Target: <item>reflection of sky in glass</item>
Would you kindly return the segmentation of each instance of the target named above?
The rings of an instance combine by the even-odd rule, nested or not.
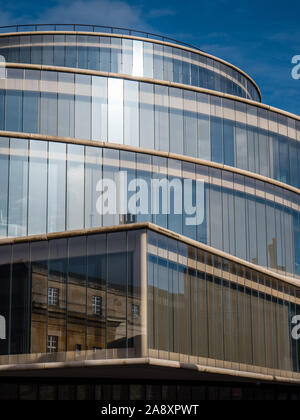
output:
[[[117,79],[108,79],[108,88],[109,92],[108,99],[108,134],[109,142],[120,144],[123,144],[123,105],[124,107],[123,98],[123,80]]]
[[[133,76],[143,77],[143,43],[138,41],[134,41],[133,44]]]

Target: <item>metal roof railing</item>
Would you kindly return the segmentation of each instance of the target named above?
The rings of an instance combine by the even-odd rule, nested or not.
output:
[[[99,25],[68,24],[67,24],[27,24],[21,25],[0,26],[0,34],[24,32],[41,32],[45,31],[80,32],[103,33],[120,35],[133,36],[165,42],[166,42],[193,49],[202,53],[206,53],[204,50],[187,43],[182,42],[172,38],[148,32],[124,28]],[[236,67],[226,62],[224,62],[227,66],[233,67],[240,73],[244,74],[251,82],[254,86],[261,98],[260,90],[252,78]],[[213,58],[219,61],[224,61],[215,57]]]
[[[93,25],[71,24],[35,24],[33,25],[28,24],[24,25],[2,26],[0,28],[0,33],[30,32],[45,31],[63,31],[86,32],[92,32],[107,33],[124,35],[155,39],[164,42],[168,42],[187,47],[203,52],[201,49],[189,44],[167,37],[151,33],[123,28],[106,26]]]

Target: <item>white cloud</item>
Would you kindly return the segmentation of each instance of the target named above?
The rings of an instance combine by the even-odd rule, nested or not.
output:
[[[39,15],[35,20],[40,23],[65,23],[90,24],[108,26],[118,26],[128,28],[144,30],[151,30],[151,29],[144,19],[142,11],[140,8],[132,6],[124,0],[77,0],[70,2],[60,0],[57,5],[48,9]]]

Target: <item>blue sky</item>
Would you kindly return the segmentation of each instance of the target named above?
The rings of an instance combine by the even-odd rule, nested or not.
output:
[[[197,46],[210,53],[231,62],[244,70],[254,78],[261,88],[264,103],[287,110],[300,115],[300,81],[293,80],[291,76],[292,65],[291,60],[294,55],[300,55],[300,1],[288,0],[284,2],[265,0],[240,1],[236,0],[184,0],[81,0],[47,0],[41,1],[19,0],[8,2],[0,1],[0,25],[9,25],[27,23],[85,23],[128,27],[167,35]]]

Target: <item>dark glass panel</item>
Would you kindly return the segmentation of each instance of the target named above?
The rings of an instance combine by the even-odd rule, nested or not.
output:
[[[87,246],[87,258],[88,274],[87,309],[88,319],[87,342],[87,346],[88,350],[94,350],[96,353],[106,348],[106,306],[107,302],[106,297],[107,269],[107,242],[106,235],[102,234],[103,235],[95,235],[88,237]]]
[[[132,269],[132,261],[127,261],[127,236],[125,232],[123,233],[113,233],[108,235],[107,242],[107,316],[107,349],[122,349],[124,352],[123,357],[126,357],[127,339],[127,306],[128,302],[127,298],[128,282],[128,275]]]
[[[48,288],[58,289],[58,301],[56,305],[52,305],[50,300],[48,303],[48,336],[53,336],[58,338],[57,348],[58,352],[62,352],[66,351],[66,342],[67,336],[66,323],[67,291],[67,274],[68,266],[67,239],[57,239],[49,242],[49,265]]]
[[[10,289],[11,267],[11,254],[12,250],[11,246],[2,246],[0,254],[0,291],[1,289],[0,298],[0,351],[0,355],[5,355],[9,354],[10,350],[9,340],[10,338]]]
[[[86,336],[87,314],[87,309],[86,305],[87,299],[87,261],[86,236],[71,238],[68,241],[68,268],[67,291],[67,307],[68,311],[67,326],[67,331],[68,335],[67,342],[67,350],[72,352],[79,348],[83,350],[86,349]]]
[[[30,246],[30,256],[31,264],[30,268],[31,290],[31,319],[30,323],[31,345],[31,353],[46,353],[47,351],[46,344],[47,346],[47,319],[48,289],[48,262],[49,244],[47,240],[43,242],[33,242]]]
[[[11,307],[11,354],[21,354],[30,353],[30,293],[31,283],[29,275],[29,270],[30,266],[29,261],[29,244],[18,244],[13,246],[12,269],[12,284]]]

